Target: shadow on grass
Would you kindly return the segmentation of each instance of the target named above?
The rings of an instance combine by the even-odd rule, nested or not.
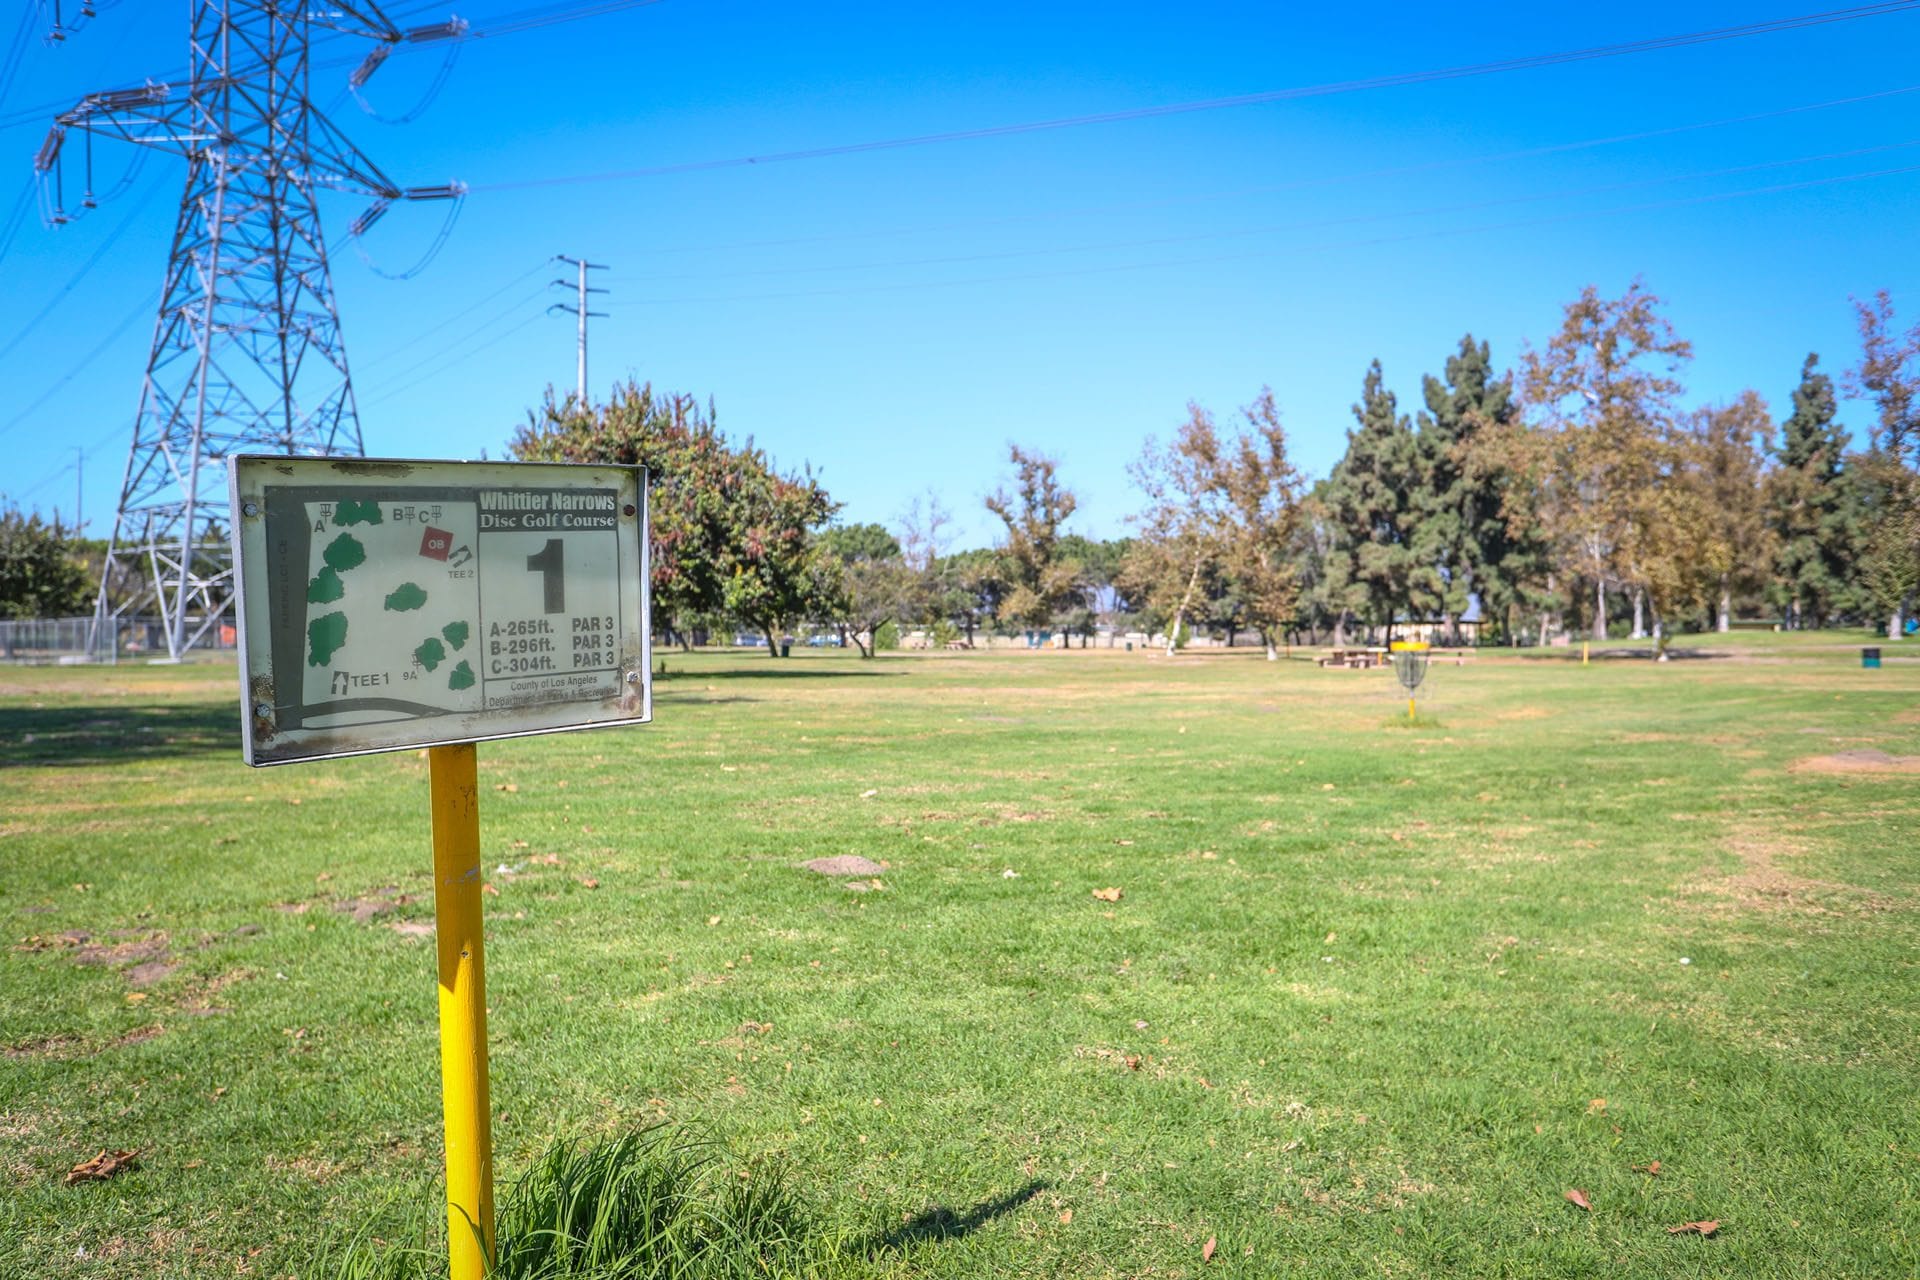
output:
[[[862,1251],[869,1254],[903,1251],[921,1243],[943,1241],[967,1236],[995,1218],[1019,1208],[1048,1187],[1046,1181],[1036,1180],[1019,1189],[996,1198],[982,1201],[960,1214],[943,1205],[933,1205],[897,1227],[880,1234],[866,1242]]]
[[[33,708],[10,707],[4,714],[5,733],[0,733],[0,768],[20,766],[88,766],[156,758],[175,758],[225,753],[237,756],[241,747],[238,706],[218,703],[140,705],[115,703]]]

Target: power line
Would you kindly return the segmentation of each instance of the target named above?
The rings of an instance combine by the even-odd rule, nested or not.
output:
[[[693,254],[828,243],[852,239],[871,242],[875,237],[916,235],[986,226],[1006,226],[1133,209],[1159,208],[1415,174],[1480,164],[1498,164],[1749,123],[1918,93],[1920,84],[1825,101],[1643,131],[1555,143],[1502,152],[1436,159],[1392,166],[1150,200],[1118,202],[1025,214],[884,229],[865,229],[816,235],[698,245],[664,245],[651,248],[657,254]]]
[[[387,402],[455,368],[540,320],[544,318],[544,314],[534,314],[484,343],[464,351],[450,362],[425,374],[420,377],[368,402],[368,408]]]
[[[160,297],[160,289],[151,291],[93,348],[75,365],[44,392],[0,428],[0,435],[7,433],[25,421],[38,409],[64,388],[112,345],[136,320],[149,313],[152,306]]]
[[[396,347],[387,348],[371,358],[360,362],[361,370],[376,367],[418,344],[425,339],[455,323],[531,277],[548,269],[550,260],[534,266],[495,290]]]
[[[663,0],[591,0],[587,3],[546,6],[503,14],[483,27],[472,26],[462,34],[448,39],[455,44],[513,34],[569,22],[599,17],[658,4]],[[64,99],[0,115],[0,130],[39,123],[71,105],[71,100]],[[345,56],[329,59],[316,59],[311,63],[313,70],[334,69],[356,65],[363,60],[358,56]],[[180,66],[154,77],[159,83],[170,83],[190,78],[191,68]],[[395,15],[412,16],[441,6],[437,0],[396,8]],[[340,33],[322,33],[314,36],[311,43],[316,48],[343,38]]]
[[[22,6],[21,20],[16,30],[14,38],[0,64],[0,103],[4,101],[11,88],[29,42],[34,19],[39,9],[38,5],[28,0]]]
[[[1920,8],[1920,0],[1892,0],[1882,3],[1571,50],[1529,55],[1460,66],[1293,87],[1234,96],[1042,120],[703,161],[474,185],[472,191],[497,191],[655,177],[1004,137],[1377,90],[1404,87],[1614,58],[1911,12]]]
[[[529,307],[537,300],[546,295],[548,286],[542,285],[534,290],[517,298],[505,308],[486,319],[454,340],[415,362],[414,367],[415,371],[440,360],[445,356],[465,349],[469,343],[496,325]],[[535,319],[544,316],[542,312],[536,314]],[[546,270],[546,264],[542,264],[541,270]]]
[[[72,291],[111,250],[118,241],[147,210],[161,187],[156,183],[136,202],[122,221],[110,231],[93,253],[53,296],[13,337],[0,346],[0,361],[9,355],[34,332]]]
[[[768,277],[972,263],[1232,239],[1307,229],[1477,211],[1511,205],[1580,198],[1671,183],[1727,177],[1798,165],[1852,159],[1920,146],[1920,138],[1867,147],[1684,173],[1668,174],[1572,189],[1538,191],[1449,205],[1301,221],[1238,229],[1060,246],[908,259],[766,268],[732,272],[708,272],[649,275],[652,280],[689,280]]]
[[[1231,253],[951,280],[918,281],[761,294],[642,299],[643,305],[677,306],[804,299],[1001,284],[1270,258],[1287,254],[1370,247],[1518,229],[1585,219],[1609,217],[1772,195],[1920,173],[1920,164],[1709,194],[1485,224],[1342,241],[1334,241]]]

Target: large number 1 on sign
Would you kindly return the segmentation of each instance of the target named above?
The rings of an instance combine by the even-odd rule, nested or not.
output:
[[[547,541],[542,551],[527,557],[527,568],[529,572],[537,572],[543,575],[544,612],[548,614],[562,613],[565,609],[564,598],[564,572],[563,567],[564,539],[552,538]]]

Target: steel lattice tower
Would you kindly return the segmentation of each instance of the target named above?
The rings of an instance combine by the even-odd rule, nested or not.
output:
[[[35,162],[43,177],[57,168],[67,132],[77,130],[162,149],[187,159],[188,169],[96,611],[96,624],[148,608],[158,609],[170,657],[177,660],[216,627],[231,609],[232,567],[227,535],[225,457],[240,452],[359,456],[364,449],[316,201],[320,190],[359,193],[375,201],[351,226],[357,235],[398,199],[457,198],[460,186],[399,189],[308,100],[310,35],[316,27],[357,35],[379,42],[352,79],[362,84],[397,43],[458,36],[465,24],[455,21],[402,33],[373,4],[355,0],[191,0],[191,84],[183,100],[162,84],[89,95],[58,118]],[[146,586],[117,607],[110,603],[109,587],[136,567]]]

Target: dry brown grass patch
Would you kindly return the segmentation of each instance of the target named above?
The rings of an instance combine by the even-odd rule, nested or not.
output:
[[[1802,843],[1792,838],[1754,828],[1742,828],[1727,835],[1727,848],[1738,861],[1733,870],[1709,872],[1682,890],[1684,896],[1707,909],[1797,912],[1814,915],[1843,915],[1893,910],[1903,905],[1888,896],[1847,884],[1799,875],[1783,866],[1782,860],[1798,857],[1806,852]]]
[[[1905,775],[1920,774],[1920,756],[1895,756],[1875,748],[1861,748],[1801,759],[1790,766],[1791,772],[1846,775],[1864,774]]]

